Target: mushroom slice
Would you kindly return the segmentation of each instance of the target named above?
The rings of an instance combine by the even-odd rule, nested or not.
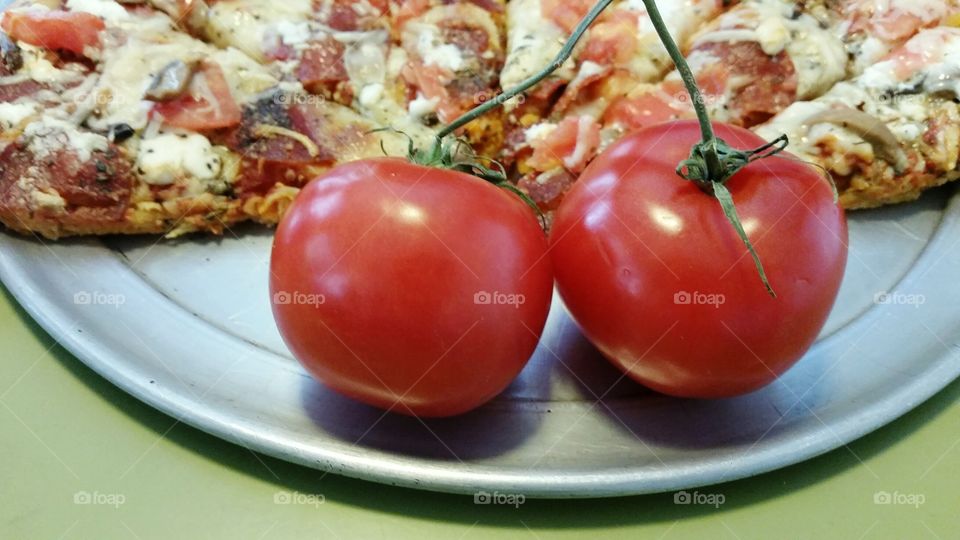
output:
[[[812,116],[805,121],[807,127],[822,123],[828,123],[848,130],[860,136],[873,147],[875,154],[892,165],[897,173],[901,173],[907,168],[908,162],[907,157],[901,146],[899,141],[887,125],[877,118],[867,113],[848,107],[841,107],[827,110]]]
[[[161,69],[154,78],[144,97],[153,101],[169,101],[182,95],[187,89],[197,68],[197,62],[187,63],[180,60],[174,60]]]

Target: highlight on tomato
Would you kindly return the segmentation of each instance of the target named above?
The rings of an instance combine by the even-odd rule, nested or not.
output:
[[[403,414],[430,417],[457,415],[484,404],[505,389],[533,355],[546,321],[553,291],[553,279],[545,234],[532,208],[514,194],[480,178],[457,171],[418,165],[401,159],[387,158],[354,162],[339,167],[308,185],[294,202],[277,230],[272,252],[270,285],[274,315],[287,346],[310,373],[334,390],[368,404]]]
[[[814,342],[834,304],[844,272],[847,256],[847,225],[830,182],[818,170],[784,154],[747,165],[725,182],[744,230],[751,240],[773,295],[767,290],[751,255],[715,197],[694,182],[679,177],[675,171],[701,137],[696,120],[661,124],[624,137],[596,159],[586,170],[558,208],[551,233],[551,253],[560,296],[588,339],[609,359],[633,379],[659,392],[687,398],[722,398],[746,393],[767,385],[799,360]],[[716,124],[716,136],[740,148],[761,147],[765,142],[747,130]]]

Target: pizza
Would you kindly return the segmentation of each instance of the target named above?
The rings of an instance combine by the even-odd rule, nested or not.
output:
[[[960,7],[956,0],[911,2],[904,0],[812,0],[804,2],[777,0],[744,0],[721,12],[689,35],[677,31],[678,40],[696,76],[711,119],[751,128],[771,120],[795,102],[816,99],[840,83],[856,77],[867,67],[898,53],[898,48],[923,29],[956,22]],[[552,115],[526,126],[511,154],[519,157],[520,183],[541,203],[554,208],[576,176],[597,153],[626,132],[667,121],[695,117],[690,98],[676,70],[653,82],[614,68],[614,73],[583,84],[570,83]],[[625,62],[623,58],[594,56],[582,62],[591,73],[602,73]],[[638,35],[622,36],[609,51],[635,51],[635,55],[650,54],[629,44]],[[853,192],[842,199],[852,208],[883,204],[884,194],[879,192],[872,203],[857,200]],[[585,50],[600,37],[588,36]],[[891,194],[891,202],[904,200]],[[604,30],[600,24],[590,32]],[[915,197],[920,191],[907,189]]]
[[[0,22],[0,221],[11,230],[53,239],[72,235],[221,233],[241,221],[276,224],[302,186],[337,164],[385,154],[404,157],[410,144],[430,146],[442,126],[547,66],[593,2],[589,0],[293,0],[277,3],[248,0],[15,0]],[[664,19],[697,75],[713,118],[750,128],[767,138],[789,134],[793,153],[828,170],[837,180],[845,208],[863,208],[911,200],[926,189],[958,178],[957,64],[960,53],[960,0],[683,0],[661,0]],[[543,83],[466,126],[456,134],[479,154],[500,160],[514,182],[549,214],[590,161],[625,132],[666,120],[693,117],[690,101],[640,1],[615,1],[584,36],[571,58]]]

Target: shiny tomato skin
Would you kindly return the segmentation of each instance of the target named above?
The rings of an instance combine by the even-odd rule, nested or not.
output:
[[[65,50],[82,56],[88,47],[96,48],[100,46],[99,32],[105,28],[104,22],[94,15],[83,12],[47,11],[45,12],[8,12],[4,14],[0,26],[13,39],[51,50]]]
[[[456,415],[478,407],[503,391],[522,369],[537,346],[551,303],[553,280],[545,236],[534,214],[518,197],[475,177],[460,173],[418,166],[403,160],[384,158],[347,163],[307,185],[291,206],[277,231],[272,252],[270,285],[275,319],[288,347],[310,373],[330,387],[367,404],[409,415],[436,417]]]
[[[720,398],[743,394],[765,386],[793,365],[815,341],[835,301],[846,265],[848,236],[845,218],[826,179],[815,169],[787,156],[764,159],[743,169],[727,183],[744,226],[756,248],[777,298],[768,295],[746,250],[715,199],[676,175],[675,168],[701,136],[696,121],[664,123],[630,134],[610,147],[589,166],[557,210],[551,234],[551,256],[561,297],[589,340],[609,359],[633,379],[661,393],[688,398]],[[717,135],[736,148],[756,148],[765,141],[743,129],[717,124]]]

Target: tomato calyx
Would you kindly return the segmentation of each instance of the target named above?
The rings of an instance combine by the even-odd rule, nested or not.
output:
[[[789,143],[789,139],[785,134],[772,141],[752,150],[740,150],[732,147],[722,139],[716,138],[712,141],[702,141],[696,144],[692,149],[690,157],[679,164],[676,171],[679,176],[695,183],[707,193],[712,193],[715,183],[723,184],[743,168],[755,161],[773,156],[785,150]],[[719,168],[714,171],[710,170],[709,160],[712,154],[716,155],[719,162]]]
[[[466,139],[437,136],[427,150],[417,147],[412,138],[405,132],[391,128],[380,128],[373,132],[392,131],[407,137],[408,143],[406,159],[414,164],[426,167],[457,171],[480,178],[515,195],[534,211],[542,228],[547,229],[546,218],[542,211],[529,195],[509,181],[505,168],[501,163],[493,159],[477,154]],[[387,154],[386,150],[381,142],[381,149]]]
[[[785,134],[754,150],[742,150],[734,149],[715,135],[705,104],[705,100],[689,65],[669,31],[657,7],[655,0],[642,0],[652,23],[669,55],[673,61],[690,96],[701,128],[702,140],[693,146],[690,157],[679,164],[676,171],[681,178],[694,182],[706,193],[717,198],[726,217],[749,252],[762,282],[771,297],[777,297],[768,279],[762,263],[739,218],[732,196],[724,183],[753,161],[771,157],[785,150],[789,142]]]

